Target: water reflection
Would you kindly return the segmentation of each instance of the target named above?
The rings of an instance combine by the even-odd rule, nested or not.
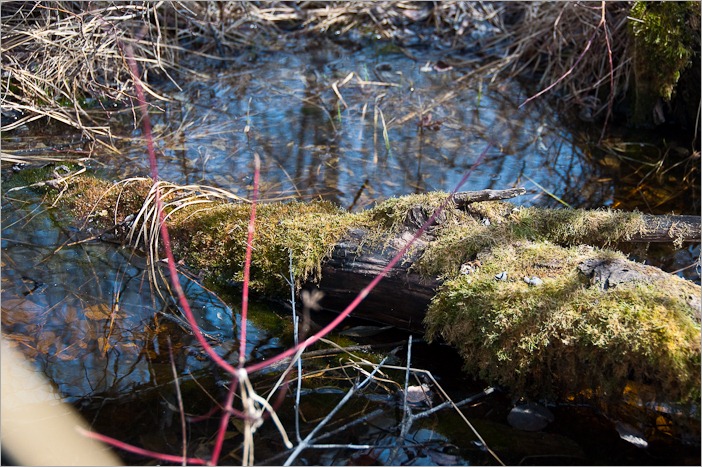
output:
[[[38,367],[68,399],[73,401],[98,395],[116,397],[129,394],[136,388],[163,384],[172,381],[174,375],[159,373],[157,363],[165,358],[167,363],[172,349],[179,359],[177,366],[181,373],[196,373],[211,366],[194,341],[185,321],[168,301],[164,302],[148,277],[148,272],[130,250],[96,242],[72,242],[56,212],[48,209],[37,199],[20,201],[6,198],[3,207],[2,331],[11,343],[36,362]],[[235,359],[238,347],[234,336],[238,331],[232,321],[232,310],[197,283],[180,277],[202,329],[219,352]],[[268,338],[265,332],[252,328],[248,333],[253,337],[249,352]],[[169,336],[171,343],[166,343],[165,336]]]
[[[221,68],[206,68],[182,80],[182,90],[165,90],[172,101],[154,104],[152,112],[161,178],[175,183],[213,185],[246,196],[250,194],[254,152],[262,156],[262,192],[267,199],[326,199],[357,210],[385,197],[453,188],[490,142],[492,147],[463,190],[525,186],[530,191],[518,203],[557,206],[560,199],[575,207],[614,206],[620,194],[617,179],[580,147],[576,138],[545,108],[533,105],[517,109],[526,96],[517,82],[490,83],[470,76],[470,69],[423,71],[423,64],[451,58],[451,53],[423,48],[386,52],[371,47],[351,53],[340,45],[330,43],[304,50],[244,53]],[[170,299],[163,299],[153,288],[143,261],[124,249],[105,244],[87,242],[67,245],[74,232],[66,231],[62,213],[49,210],[32,194],[3,198],[2,241],[2,333],[35,362],[69,400],[82,403],[100,430],[108,433],[117,426],[128,427],[118,437],[125,440],[135,428],[133,417],[140,416],[137,444],[157,450],[179,452],[174,430],[164,431],[162,441],[147,437],[156,427],[170,426],[176,413],[170,357],[172,348],[175,364],[192,413],[204,413],[220,395],[216,392],[226,380],[203,355]],[[417,428],[402,440],[393,431],[399,422],[393,402],[377,402],[384,414],[347,438],[381,447],[411,443],[395,460],[410,463],[488,462],[487,455],[446,424]],[[184,275],[185,292],[202,328],[219,353],[236,362],[238,314]],[[120,146],[125,152],[116,157],[98,153],[94,158],[106,177],[117,179],[148,174],[144,142],[131,124],[124,124]],[[284,345],[272,331],[253,326],[248,331],[247,356],[252,360],[261,359]],[[389,449],[350,454],[357,462],[389,460]],[[306,458],[325,463],[341,462],[344,451],[326,451]],[[215,422],[200,432],[203,455],[210,453]],[[700,253],[698,246],[670,267],[683,268]],[[320,409],[320,393],[311,393],[306,403]],[[444,450],[448,444],[463,442],[460,453]],[[454,362],[445,379],[455,378],[460,362]],[[162,411],[153,415],[152,392]],[[362,397],[357,402],[367,414],[370,407]],[[288,399],[282,412],[283,416],[292,417]],[[240,440],[233,434],[231,450],[239,449]],[[271,433],[265,441],[278,439],[272,427]],[[269,457],[282,451],[273,445]],[[436,369],[435,359],[424,366]],[[101,403],[115,400],[114,408]],[[290,417],[285,426],[295,426]]]
[[[451,190],[490,141],[494,146],[485,162],[480,166],[464,189],[505,188],[524,184],[532,194],[519,201],[528,204],[557,204],[528,179],[532,180],[573,206],[600,206],[610,204],[613,193],[611,185],[599,183],[601,169],[586,158],[569,133],[553,114],[535,104],[519,111],[518,107],[526,96],[516,81],[489,85],[470,76],[470,69],[455,69],[443,72],[424,68],[423,63],[450,58],[450,53],[426,49],[380,54],[371,47],[350,54],[340,45],[330,43],[307,50],[271,54],[241,55],[224,69],[203,70],[197,77],[184,79],[181,90],[167,93],[172,102],[157,104],[164,111],[152,113],[161,156],[159,169],[162,178],[178,183],[203,183],[228,189],[245,196],[249,193],[254,151],[262,157],[264,193],[268,198],[294,197],[308,199],[322,197],[349,208],[360,191],[356,208],[390,196],[434,190]],[[116,178],[148,174],[142,142],[132,142],[126,153],[131,163],[107,164],[119,168]]]

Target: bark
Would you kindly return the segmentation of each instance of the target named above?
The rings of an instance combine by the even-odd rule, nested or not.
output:
[[[441,282],[438,278],[429,278],[410,271],[414,260],[420,257],[427,243],[421,239],[416,242],[412,253],[396,264],[354,312],[354,316],[416,332],[422,332],[424,328],[422,323],[428,306]],[[356,229],[335,245],[332,256],[322,266],[322,278],[320,282],[306,284],[307,288],[317,288],[326,294],[320,303],[325,310],[340,313],[373,278],[383,270],[395,255],[412,237],[411,231],[406,231],[390,240],[390,247],[369,250],[365,247],[359,251],[359,245],[368,244],[364,240],[367,232],[362,229]],[[669,274],[657,268],[640,265],[631,261],[621,261],[614,264],[608,264],[606,272],[589,264],[583,264],[579,271],[592,277],[592,281],[603,288],[612,287],[619,283],[638,280],[644,282],[650,282]],[[672,242],[680,232],[699,231],[700,216],[646,216],[647,233],[631,237],[630,242]],[[463,204],[487,199],[487,192],[467,193],[459,199],[471,200]],[[488,194],[495,199],[503,199],[521,194],[517,191]],[[684,242],[700,242],[700,237],[688,234],[684,236]],[[423,219],[409,215],[410,224],[415,225]],[[699,309],[699,302],[692,306]]]

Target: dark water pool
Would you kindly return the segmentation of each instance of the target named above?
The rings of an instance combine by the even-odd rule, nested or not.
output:
[[[360,209],[386,197],[436,190],[451,190],[489,144],[487,157],[475,170],[463,190],[525,186],[529,194],[516,201],[526,205],[595,207],[631,205],[630,181],[620,176],[627,164],[599,156],[580,130],[569,128],[548,108],[538,104],[517,108],[529,95],[516,81],[490,82],[490,76],[471,75],[470,57],[430,48],[401,49],[381,43],[354,52],[336,43],[313,43],[294,51],[246,51],[220,66],[198,65],[197,72],[179,79],[180,90],[164,82],[163,94],[171,100],[153,104],[152,111],[161,178],[177,183],[214,185],[247,197],[251,191],[254,153],[262,158],[262,194],[265,199],[329,199],[348,209]],[[2,334],[36,363],[36,368],[57,386],[66,401],[76,405],[97,430],[148,449],[179,454],[181,435],[171,358],[172,354],[187,414],[205,414],[225,395],[228,378],[203,355],[172,299],[158,293],[143,259],[126,248],[95,242],[76,243],[63,214],[50,208],[28,189],[2,194]],[[460,359],[447,347],[415,343],[412,367],[431,371],[455,402],[477,396],[463,411],[498,457],[509,464],[700,464],[698,441],[654,435],[647,450],[622,440],[611,421],[592,408],[571,404],[551,408],[556,420],[543,431],[534,433],[513,429],[506,420],[513,401],[500,391],[477,397],[486,385],[460,373]],[[295,464],[496,464],[470,428],[451,408],[420,420],[402,432],[402,411],[397,396],[404,383],[403,371],[387,370],[383,377],[359,392],[325,429],[339,432],[320,442],[346,445],[304,450]],[[303,437],[329,413],[353,382],[362,380],[367,370],[360,358],[376,362],[389,355],[388,365],[405,365],[407,335],[388,329],[377,336],[340,341],[346,345],[358,342],[374,346],[371,354],[309,358],[299,409]],[[235,362],[238,355],[239,306],[236,295],[222,300],[186,274],[180,277],[200,324],[219,354]],[[114,114],[119,155],[99,151],[84,163],[111,179],[149,175],[141,132],[124,124],[130,113]],[[290,315],[286,308],[256,303],[249,325],[247,351],[250,360],[263,359],[290,345]],[[660,252],[652,261],[699,282],[699,270],[694,267],[700,246]],[[219,417],[188,423],[189,455],[208,457]],[[273,464],[285,461],[280,437],[270,422],[257,432],[256,461]],[[20,149],[39,140],[53,144],[40,127],[4,136],[3,150]],[[241,428],[232,424],[221,463],[241,464]],[[291,389],[278,410],[284,427],[295,440],[294,396]],[[255,377],[254,383],[264,395],[278,373],[272,371]],[[673,205],[685,207],[684,194],[671,197]],[[126,462],[148,462],[125,453]],[[432,404],[442,403],[434,385]],[[10,169],[3,169],[4,180],[12,176]]]

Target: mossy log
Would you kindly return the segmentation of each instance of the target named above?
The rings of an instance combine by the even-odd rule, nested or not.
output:
[[[504,384],[519,394],[566,396],[588,389],[607,397],[621,396],[632,381],[650,386],[652,398],[693,403],[700,398],[700,287],[674,275],[631,261],[611,247],[623,242],[650,239],[652,230],[677,243],[700,239],[699,218],[654,217],[609,210],[560,210],[516,206],[499,198],[519,195],[519,190],[462,194],[442,212],[375,291],[366,298],[353,315],[425,332],[430,339],[443,338],[464,355],[465,369],[489,381]],[[252,287],[263,294],[285,298],[290,293],[286,280],[292,270],[297,288],[318,287],[326,293],[321,305],[339,311],[377,274],[448,195],[442,192],[389,199],[368,210],[351,214],[325,201],[259,204],[252,262]],[[175,258],[222,287],[241,280],[250,208],[247,203],[224,202],[214,189],[167,186],[163,194]],[[136,232],[156,231],[155,224],[144,218],[155,210],[148,180],[114,185],[87,177],[76,177],[61,191],[59,201],[103,237],[137,240]],[[496,201],[470,201],[486,196]]]

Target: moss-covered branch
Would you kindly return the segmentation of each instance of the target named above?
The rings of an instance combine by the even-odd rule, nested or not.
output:
[[[630,380],[651,385],[656,397],[687,402],[698,399],[700,391],[700,286],[658,269],[631,262],[622,254],[604,247],[650,234],[652,216],[606,210],[559,210],[517,207],[502,200],[451,205],[382,284],[387,287],[368,296],[359,312],[394,323],[420,324],[429,304],[424,324],[430,338],[443,337],[465,357],[465,369],[507,386],[520,393],[564,395],[587,389],[609,397],[619,397]],[[311,282],[341,302],[348,301],[407,242],[413,232],[447,196],[444,192],[393,198],[359,214],[347,212],[327,202],[262,204],[258,209],[252,268],[253,287],[268,295],[287,296],[290,260],[298,287]],[[249,209],[247,202],[225,202],[219,191],[203,187],[180,187],[162,184],[175,255],[190,267],[203,272],[208,279],[223,286],[241,280]],[[83,226],[101,229],[124,240],[148,229],[149,197],[150,182],[144,179],[112,185],[83,175],[68,180],[44,185],[63,207],[72,210]],[[699,237],[699,229],[686,224],[672,235],[679,240]],[[334,298],[322,305],[334,307]],[[371,313],[374,307],[386,315]]]

